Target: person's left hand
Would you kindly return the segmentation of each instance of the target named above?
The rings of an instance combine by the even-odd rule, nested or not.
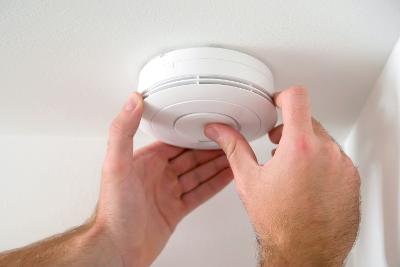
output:
[[[133,266],[137,267],[148,266],[152,263],[162,250],[180,220],[187,214],[221,190],[232,180],[233,176],[225,155],[221,150],[211,151],[189,150],[172,146],[158,142],[134,152],[133,147],[133,139],[141,119],[143,108],[143,100],[139,94],[135,93],[130,96],[128,103],[114,120],[110,129],[107,155],[104,164],[100,198],[94,225],[99,228],[119,256],[123,266]]]

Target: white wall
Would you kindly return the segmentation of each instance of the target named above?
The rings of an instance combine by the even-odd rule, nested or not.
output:
[[[367,267],[396,267],[400,266],[400,175],[400,116],[399,112],[400,100],[400,40],[399,40],[359,117],[346,141],[345,149],[353,159],[358,167],[362,178],[362,219],[358,241],[352,253],[349,265]]]
[[[99,190],[99,183],[105,140],[101,138],[82,138],[41,136],[34,137],[24,136],[0,136],[0,251],[24,245],[53,234],[64,231],[85,221],[94,210]]]

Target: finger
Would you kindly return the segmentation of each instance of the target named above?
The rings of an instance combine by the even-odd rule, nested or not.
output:
[[[314,118],[312,118],[313,128],[314,132],[316,135],[321,137],[327,139],[331,140],[332,138],[329,134],[321,124],[319,121]]]
[[[137,93],[132,93],[129,97],[127,102],[124,107],[121,111],[113,121],[110,128],[109,132],[108,149],[108,156],[117,159],[123,157],[133,157],[133,137],[135,134],[139,125],[143,110],[143,101],[141,95]]]
[[[209,161],[190,171],[182,175],[179,179],[179,181],[182,185],[182,189],[184,193],[190,191],[196,187],[200,184],[216,174],[225,168],[229,167],[229,163],[225,155],[222,155],[217,158],[213,160]]]
[[[216,175],[210,179],[202,183],[191,191],[188,192],[182,195],[182,201],[186,207],[188,213],[193,210],[216,194],[224,188],[233,178],[233,174],[230,168],[227,168],[220,172]]]
[[[162,143],[161,141],[157,141],[137,151],[138,154],[152,154],[156,153],[156,154],[161,156],[166,159],[172,159],[178,156],[183,153],[186,149],[180,147],[176,147],[168,144]]]
[[[333,143],[339,151],[343,154],[345,153],[340,145],[329,133],[322,125],[319,121],[314,118],[313,119],[313,128],[316,135],[326,141],[329,142]]]
[[[312,133],[312,124],[310,107],[309,98],[307,90],[301,87],[293,87],[278,93],[274,95],[274,101],[277,107],[282,110],[282,119],[285,126],[283,130],[285,132],[296,134],[297,133]]]
[[[155,146],[155,150],[163,157],[167,159],[172,159],[180,155],[186,151],[186,149],[181,147],[178,147],[167,144],[161,142],[157,145],[156,143]]]
[[[205,130],[205,134],[211,139],[218,143],[225,153],[230,163],[230,165],[234,173],[243,172],[258,165],[255,155],[249,144],[242,135],[230,127],[222,124],[209,124]]]
[[[223,154],[223,151],[219,150],[188,150],[183,153],[170,161],[170,165],[175,172],[179,176],[188,171]]]
[[[270,141],[275,144],[279,144],[280,140],[282,136],[283,126],[283,124],[281,124],[275,127],[271,130],[270,130],[268,134],[269,136]]]

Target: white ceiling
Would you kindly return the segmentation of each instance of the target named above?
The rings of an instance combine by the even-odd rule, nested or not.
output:
[[[270,65],[276,79],[276,88],[282,88],[294,84],[306,85],[311,91],[314,113],[316,117],[323,121],[339,140],[343,139],[359,112],[369,91],[380,72],[400,32],[400,0],[348,0],[328,1],[316,0],[302,1],[276,0],[218,1],[214,0],[192,1],[185,0],[161,1],[30,1],[0,0],[0,134],[67,135],[104,135],[110,121],[130,91],[135,90],[139,68],[153,55],[172,48],[200,45],[215,45],[238,49],[253,55]]]

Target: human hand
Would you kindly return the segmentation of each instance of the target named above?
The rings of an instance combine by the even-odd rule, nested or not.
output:
[[[308,94],[304,88],[293,87],[274,96],[276,106],[282,110],[283,124],[272,129],[269,134],[271,141],[278,146],[271,159],[264,165],[259,165],[253,152],[248,143],[238,132],[224,125],[214,124],[207,126],[205,133],[210,138],[216,141],[226,153],[234,174],[235,184],[257,234],[260,247],[260,256],[261,266],[342,266],[356,238],[360,218],[359,205],[360,177],[350,158],[346,156],[318,122],[311,117]]]
[[[114,120],[110,129],[107,155],[104,163],[100,197],[94,227],[99,228],[103,235],[112,245],[112,249],[120,256],[124,266],[133,266],[137,267],[148,266],[154,261],[164,247],[179,221],[191,211],[217,193],[229,183],[233,176],[227,160],[222,150],[211,151],[187,150],[158,142],[134,152],[133,147],[133,139],[141,118],[143,106],[142,97],[136,93],[131,95],[128,102],[120,113]]]

